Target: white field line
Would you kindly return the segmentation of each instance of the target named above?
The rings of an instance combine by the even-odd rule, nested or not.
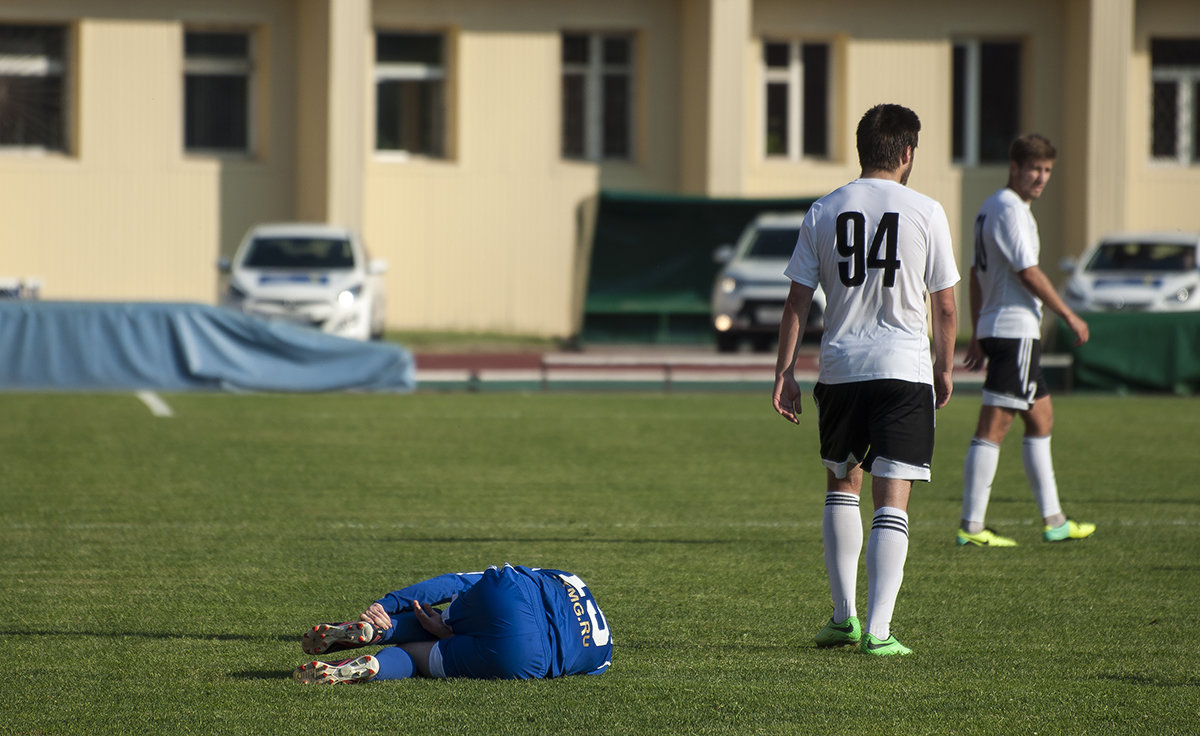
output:
[[[154,416],[159,417],[173,417],[173,412],[170,406],[155,393],[151,391],[139,391],[136,395],[149,409]]]

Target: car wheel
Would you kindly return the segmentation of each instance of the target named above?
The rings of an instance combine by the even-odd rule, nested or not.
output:
[[[716,343],[718,352],[725,353],[737,352],[739,345],[739,340],[737,334],[726,332],[724,333],[715,333]]]

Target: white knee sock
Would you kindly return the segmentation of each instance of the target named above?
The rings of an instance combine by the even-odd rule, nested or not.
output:
[[[898,593],[901,586],[908,547],[908,516],[905,511],[891,507],[881,507],[875,511],[866,551],[866,567],[868,579],[868,604],[867,631],[878,639],[884,640],[890,636],[890,623]]]
[[[965,530],[971,533],[978,533],[983,530],[987,507],[994,478],[997,469],[1000,450],[999,446],[981,438],[976,437],[971,440],[966,456],[964,467],[964,486],[961,518],[965,523]]]
[[[1043,518],[1050,517],[1061,513],[1061,509],[1052,462],[1050,435],[1041,437],[1025,437],[1022,443],[1022,459],[1027,479]]]
[[[840,623],[848,617],[857,615],[855,597],[857,572],[863,539],[863,529],[858,496],[849,493],[829,492],[826,496],[823,518],[824,555],[834,607],[833,620]]]

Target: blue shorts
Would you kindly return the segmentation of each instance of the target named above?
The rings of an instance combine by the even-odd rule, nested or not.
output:
[[[454,636],[439,641],[431,658],[431,664],[440,659],[441,671],[438,675],[485,679],[526,679],[546,677],[550,670],[552,655],[546,612],[537,583],[511,568],[489,568],[480,580],[453,601],[447,611],[446,623],[453,629]]]

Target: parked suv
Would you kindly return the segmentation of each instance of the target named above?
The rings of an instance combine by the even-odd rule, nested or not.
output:
[[[320,224],[286,223],[255,226],[246,233],[233,259],[220,259],[218,269],[229,276],[228,288],[222,298],[222,305],[259,317],[310,326],[328,333],[362,340],[382,337],[385,323],[385,300],[382,276],[387,270],[387,262],[369,259],[364,245],[356,233],[346,228]]]
[[[767,351],[776,337],[791,282],[783,273],[797,243],[799,230],[805,213],[801,212],[765,213],[755,218],[744,230],[736,244],[722,246],[713,254],[716,261],[724,264],[715,281],[712,296],[712,318],[719,352],[735,352],[744,339],[750,340],[755,350]],[[826,299],[819,286],[814,295],[805,332],[813,335],[822,331]]]

